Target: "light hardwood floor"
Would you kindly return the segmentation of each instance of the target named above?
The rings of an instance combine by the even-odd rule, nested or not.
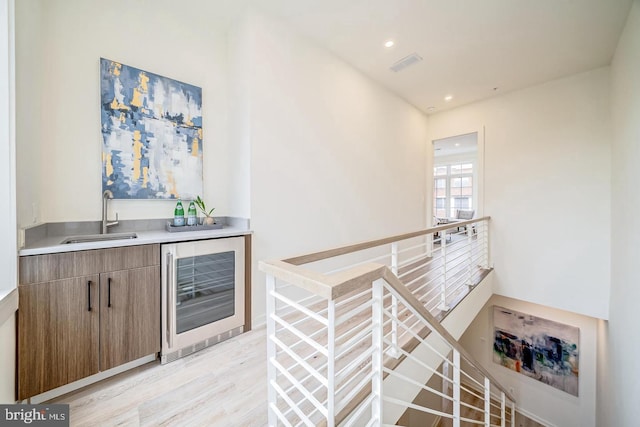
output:
[[[54,400],[52,403],[66,403],[70,405],[71,426],[263,426],[267,424],[266,335],[264,328],[259,328],[166,365],[151,363]]]

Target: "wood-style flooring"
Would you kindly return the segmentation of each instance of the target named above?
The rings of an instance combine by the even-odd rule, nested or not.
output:
[[[267,426],[266,334],[264,328],[259,328],[163,366],[156,361],[56,399],[50,403],[66,403],[70,405],[70,426],[186,426],[192,427],[205,426]]]

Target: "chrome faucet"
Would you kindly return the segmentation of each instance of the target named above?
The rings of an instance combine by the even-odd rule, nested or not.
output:
[[[104,190],[102,197],[102,227],[101,234],[108,234],[108,227],[110,227],[118,224],[118,215],[116,212],[116,217],[115,221],[110,221],[107,219],[108,205],[108,200],[113,198],[113,193],[109,190]]]

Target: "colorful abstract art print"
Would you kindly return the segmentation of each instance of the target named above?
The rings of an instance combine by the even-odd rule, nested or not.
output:
[[[102,189],[111,191],[116,199],[190,199],[203,192],[203,173],[202,89],[198,87],[106,59],[100,59],[101,98],[101,129],[103,138],[102,161]]]
[[[493,315],[494,333],[493,356],[494,362],[575,396],[578,396],[579,364],[579,328],[567,325],[500,307],[494,306]]]

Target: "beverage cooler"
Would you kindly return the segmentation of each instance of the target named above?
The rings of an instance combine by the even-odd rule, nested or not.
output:
[[[168,244],[163,244],[161,249],[162,263],[162,338],[161,363],[167,363],[244,332],[244,237],[239,237],[224,238]]]

